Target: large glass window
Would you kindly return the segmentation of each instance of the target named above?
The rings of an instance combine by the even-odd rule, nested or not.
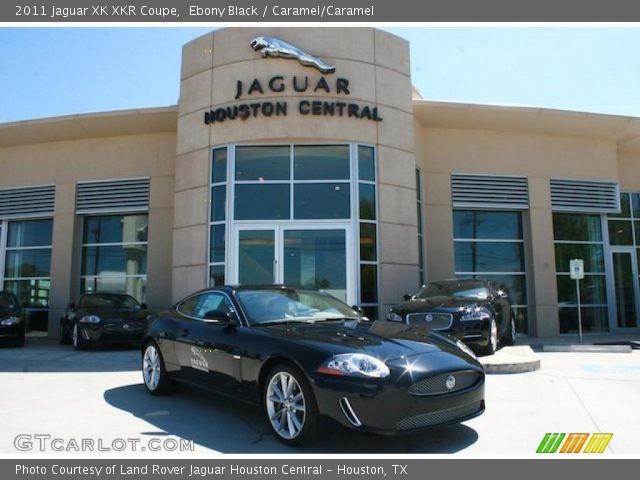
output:
[[[235,148],[234,220],[269,220],[350,219],[350,147],[346,145],[305,145],[301,146],[243,146]],[[368,200],[371,205],[371,191],[367,191]]]
[[[129,294],[141,302],[145,301],[147,272],[147,250],[148,218],[147,214],[134,214],[130,215],[118,215],[88,216],[84,219],[81,277],[81,289],[82,293],[100,292],[123,293]]]
[[[585,278],[580,281],[580,294],[583,332],[605,332],[609,330],[608,323],[606,281],[601,217],[597,215],[588,215],[564,213],[553,213],[553,219],[560,328],[560,333],[578,333],[578,316],[577,297],[575,281],[570,278],[569,261],[576,258],[584,260]]]
[[[376,165],[375,150],[372,146],[342,144],[338,145],[305,145],[221,146],[212,150],[211,175],[209,253],[209,285],[225,284],[228,280],[226,241],[237,232],[233,222],[261,225],[255,228],[247,227],[237,240],[239,244],[233,251],[237,258],[229,260],[238,263],[238,277],[241,282],[243,275],[263,271],[263,278],[274,278],[273,260],[255,263],[256,247],[262,244],[245,236],[259,231],[267,222],[269,226],[288,225],[298,220],[306,224],[317,221],[334,222],[346,226],[351,222],[360,247],[354,259],[361,274],[357,278],[360,295],[356,300],[370,318],[378,318],[378,273]],[[320,286],[324,284],[333,261],[310,261],[311,253],[322,256],[326,247],[321,238],[309,239],[310,232],[303,232],[298,240],[300,244],[300,260],[295,260],[297,251],[291,250],[292,237],[283,238],[287,257],[282,263],[289,277],[293,269],[302,273],[298,283]],[[346,277],[337,282],[342,290],[346,289]],[[316,279],[306,278],[309,272],[314,272]],[[335,256],[346,257],[346,249]]]
[[[31,308],[48,308],[51,278],[50,279],[52,231],[53,220],[48,219],[41,220],[13,221],[8,223],[7,240],[4,270],[4,289],[13,292],[18,298],[21,304],[25,303]]]
[[[453,212],[454,220],[455,270],[456,278],[480,278],[493,281],[497,287],[507,292],[513,307],[516,321],[516,330],[521,333],[528,333],[528,319],[525,254],[521,212],[514,211],[493,211],[457,210]]]
[[[628,252],[617,252],[612,254],[613,283],[615,292],[614,299],[616,307],[618,327],[637,327],[640,320],[636,315],[637,308],[635,296],[635,290],[640,277],[634,277],[633,255]],[[608,214],[607,219],[610,246],[625,246],[635,248],[635,254],[637,265],[636,271],[640,276],[640,192],[622,192],[620,196],[621,212],[617,214]]]

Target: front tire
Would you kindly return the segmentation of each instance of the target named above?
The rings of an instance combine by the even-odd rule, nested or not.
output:
[[[142,372],[144,384],[148,392],[154,395],[163,395],[171,392],[173,385],[166,370],[163,358],[158,345],[153,341],[149,341],[145,346],[142,357]]]
[[[492,318],[489,329],[489,336],[487,341],[487,345],[481,349],[481,353],[485,355],[493,355],[497,351],[498,345],[498,331],[497,324],[494,318]]]
[[[72,329],[71,342],[75,350],[82,350],[85,346],[80,329],[78,326],[77,322],[74,322]]]
[[[501,343],[506,346],[514,345],[516,340],[515,319],[513,314],[510,319],[508,328],[504,336],[501,340]]]
[[[303,373],[289,364],[284,363],[276,366],[268,374],[263,392],[264,411],[268,424],[278,440],[288,445],[301,445],[310,441],[314,438],[317,427],[318,417],[318,410],[313,390]]]

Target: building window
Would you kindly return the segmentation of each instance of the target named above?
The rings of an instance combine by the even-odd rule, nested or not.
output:
[[[81,289],[82,293],[104,292],[125,293],[131,295],[140,302],[144,302],[146,294],[147,268],[147,254],[148,214],[132,214],[130,215],[112,215],[90,216],[84,217],[82,257],[81,278]]]
[[[417,214],[418,246],[419,270],[419,279],[420,285],[424,285],[425,281],[424,268],[424,249],[423,220],[422,216],[423,212],[422,184],[421,171],[418,169],[415,170],[416,190]]]
[[[601,216],[563,213],[553,213],[553,219],[560,329],[561,334],[578,332],[578,313],[575,280],[570,279],[569,266],[570,260],[576,258],[584,260],[585,277],[580,283],[582,326],[583,332],[605,332],[609,330],[608,321],[607,296],[604,251]]]
[[[209,248],[209,286],[225,285],[226,276],[225,270],[226,248],[226,229],[227,189],[228,147],[223,147],[214,149],[212,154],[211,171],[211,186]]]
[[[377,222],[376,167],[375,148],[361,145],[357,149],[358,183],[359,205],[358,209],[359,215],[360,295],[359,304],[368,318],[376,321],[379,317],[379,310],[378,249]]]
[[[512,304],[516,322],[516,332],[528,334],[527,290],[522,216],[520,212],[508,211],[454,210],[455,274],[457,278],[480,278],[493,281],[497,287],[506,291]]]
[[[50,273],[51,259],[52,229],[53,219],[41,219],[43,220],[14,221],[8,222],[4,272],[4,289],[15,293],[21,303],[26,303],[31,308],[36,309],[40,308],[45,309],[49,307],[49,299],[51,279]],[[40,329],[32,325],[32,329]]]

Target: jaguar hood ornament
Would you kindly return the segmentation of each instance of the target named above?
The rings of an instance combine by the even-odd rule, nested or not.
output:
[[[278,38],[266,36],[259,36],[250,41],[250,45],[255,51],[259,51],[263,58],[270,57],[277,57],[289,59],[296,59],[301,65],[314,67],[324,74],[335,73],[335,66],[329,64]]]

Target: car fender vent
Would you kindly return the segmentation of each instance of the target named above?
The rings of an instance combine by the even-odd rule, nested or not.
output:
[[[150,187],[149,178],[137,178],[133,179],[113,180],[89,182],[78,182],[76,186],[76,214],[111,212],[147,211],[149,207],[149,197]]]
[[[361,422],[357,416],[350,403],[346,397],[342,397],[339,401],[340,406],[343,414],[347,419],[353,426],[358,427],[362,426]]]
[[[54,215],[55,187],[53,184],[36,186],[13,188],[4,188],[0,189],[0,218],[13,218],[18,217],[23,218],[33,216],[43,216]]]
[[[452,199],[454,208],[480,208],[503,209],[529,209],[528,185],[526,177],[520,176],[466,174],[452,173],[451,178]]]

